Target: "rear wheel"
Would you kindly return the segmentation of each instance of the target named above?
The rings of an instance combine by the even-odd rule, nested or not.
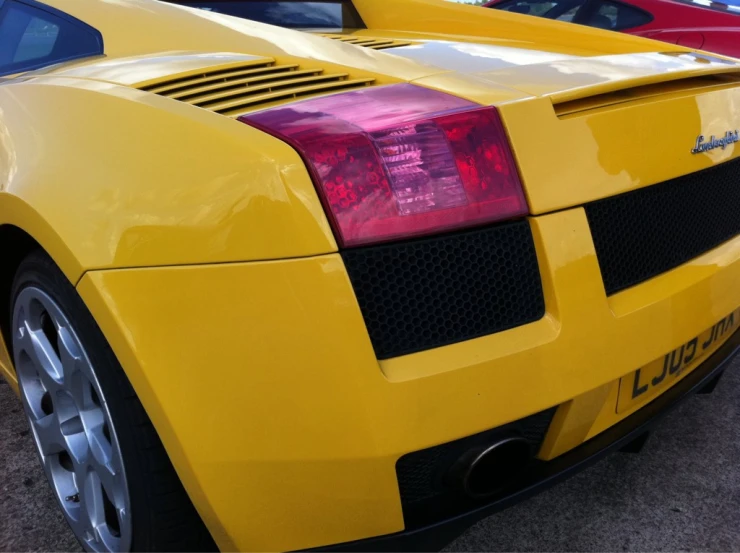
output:
[[[15,279],[12,300],[12,346],[22,400],[43,468],[58,502],[77,539],[89,551],[167,551],[215,550],[215,546],[185,492],[150,421],[100,330],[79,296],[53,262],[44,253],[32,253],[21,265]]]

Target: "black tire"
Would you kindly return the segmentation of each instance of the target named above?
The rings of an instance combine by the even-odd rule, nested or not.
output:
[[[75,289],[51,259],[44,252],[36,251],[28,256],[20,265],[15,278],[11,298],[13,307],[21,291],[31,286],[41,289],[57,303],[73,326],[91,361],[101,389],[106,398],[111,418],[116,429],[128,484],[132,521],[132,551],[218,551],[216,546],[185,491],[152,424],[119,363],[94,319]]]

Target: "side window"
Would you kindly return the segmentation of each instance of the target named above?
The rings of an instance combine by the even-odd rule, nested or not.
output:
[[[538,16],[543,16],[558,3],[548,0],[544,1],[530,0],[515,0],[517,1],[507,3],[500,8],[504,10],[516,13],[521,13]]]
[[[350,0],[211,0],[165,0],[172,3],[265,23],[295,29],[319,28],[334,29],[352,29],[365,28],[365,25],[356,9]]]
[[[13,59],[13,63],[25,62],[33,60],[43,59],[51,54],[59,34],[59,26],[34,16],[30,19],[18,46]]]
[[[0,75],[11,74],[43,67],[64,61],[103,53],[102,40],[99,33],[77,20],[59,15],[38,7],[15,0],[5,3],[0,10]]]
[[[648,23],[652,20],[652,16],[648,13],[640,9],[618,2],[613,2],[608,0],[604,0],[598,3],[598,8],[593,12],[585,23],[590,26],[610,30],[622,30],[640,26]]]
[[[526,14],[553,19],[557,19],[565,21],[571,21],[582,6],[586,0],[512,0],[493,6],[494,8],[512,12]]]
[[[572,22],[577,13],[580,6],[576,6],[565,12],[561,15],[556,18],[556,19],[561,21]]]

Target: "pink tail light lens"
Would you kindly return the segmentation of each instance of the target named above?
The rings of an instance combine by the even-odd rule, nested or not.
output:
[[[502,123],[495,108],[481,106],[447,94],[407,84],[364,89],[305,101],[242,116],[239,120],[265,131],[290,144],[300,153],[311,172],[342,246],[353,246],[452,230],[524,215],[529,211]]]

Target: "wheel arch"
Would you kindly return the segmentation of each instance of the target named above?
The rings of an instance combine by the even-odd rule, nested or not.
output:
[[[33,208],[18,197],[6,193],[0,195],[0,373],[6,373],[15,389],[11,347],[10,312],[12,287],[18,267],[28,254],[37,249],[43,250],[60,268],[74,286],[84,273],[82,266],[62,240]]]
[[[0,247],[2,252],[2,263],[0,263],[0,312],[2,316],[0,320],[0,332],[10,354],[11,344],[11,327],[10,312],[12,299],[11,292],[18,266],[31,252],[41,247],[33,237],[15,225],[0,225]]]
[[[5,217],[3,201],[8,201],[7,195],[0,194],[0,378],[5,377],[16,394],[20,395],[13,361],[12,340],[12,297],[14,284],[20,266],[29,255],[37,251],[45,253],[49,258],[62,272],[76,291],[86,271],[77,261],[67,247],[58,243],[62,239],[48,236],[44,231],[51,231],[38,215],[29,215],[31,208],[15,196],[11,201],[19,210],[14,214],[25,213],[30,218],[20,222],[18,217]],[[111,341],[104,325],[100,325],[95,311],[87,302],[84,294],[80,294],[80,299],[88,309],[92,318],[99,327],[106,341]],[[153,430],[159,438],[163,426],[162,417],[158,417],[159,425],[152,423]],[[144,409],[149,417],[150,410],[159,408],[151,401],[144,403]],[[129,379],[129,375],[125,368],[126,364],[120,363],[123,372]],[[165,449],[165,455],[171,460],[170,449]],[[210,526],[220,530],[219,526],[212,522]],[[185,492],[192,502],[192,497],[189,490]],[[118,357],[118,351],[112,353]]]

